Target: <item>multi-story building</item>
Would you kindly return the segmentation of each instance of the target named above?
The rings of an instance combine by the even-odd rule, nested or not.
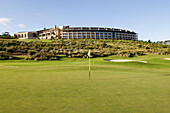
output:
[[[24,32],[14,33],[14,37],[16,38],[23,39],[38,39],[38,32],[36,31],[32,31],[34,32]]]
[[[53,27],[55,28],[46,29],[45,27],[44,30],[38,31],[38,35],[39,33],[38,38],[41,39],[55,39],[60,38],[60,29],[55,26]]]
[[[14,36],[19,38],[23,38],[25,36],[25,38],[30,39],[34,38],[41,39],[56,39],[60,38],[65,39],[107,39],[124,40],[138,40],[138,34],[133,31],[126,30],[122,29],[109,28],[93,27],[76,27],[64,26],[60,26],[58,27],[54,26],[54,28],[46,29],[38,31],[30,32],[15,33]],[[31,35],[28,34],[31,33],[35,34],[34,37]],[[24,35],[25,34],[26,34],[28,35]]]
[[[90,39],[108,39],[125,40],[137,40],[138,38],[137,32],[136,34],[135,32],[121,29],[108,28],[92,27],[76,27],[62,26],[64,27],[59,27],[60,29],[61,38],[66,39],[79,39],[83,38]]]

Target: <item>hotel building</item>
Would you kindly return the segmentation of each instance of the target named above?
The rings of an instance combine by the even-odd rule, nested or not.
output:
[[[38,31],[30,32],[22,32],[16,33],[13,35],[17,38],[24,39],[60,39],[58,38],[65,39],[106,39],[123,40],[138,40],[138,34],[133,31],[126,30],[122,29],[109,28],[95,27],[76,27],[64,26],[60,26],[58,27],[54,26],[54,28],[46,29]]]

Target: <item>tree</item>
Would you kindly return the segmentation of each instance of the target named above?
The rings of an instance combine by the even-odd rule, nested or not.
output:
[[[149,38],[148,42],[151,43],[151,40]]]

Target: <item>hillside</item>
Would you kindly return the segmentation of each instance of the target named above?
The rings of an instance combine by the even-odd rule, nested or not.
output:
[[[54,60],[58,59],[58,56],[62,55],[70,58],[74,57],[81,58],[88,58],[87,54],[88,50],[91,50],[91,57],[102,57],[106,56],[115,55],[127,57],[131,57],[149,54],[170,55],[170,45],[159,44],[146,42],[142,41],[122,40],[95,40],[79,39],[77,40],[56,40],[52,41],[48,40],[47,41],[41,40],[0,40],[0,59],[13,59],[17,57],[18,56],[25,56],[26,61],[27,60]]]

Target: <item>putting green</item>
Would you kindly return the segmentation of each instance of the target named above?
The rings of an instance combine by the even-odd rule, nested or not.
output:
[[[152,55],[146,55],[138,57],[125,58],[129,60],[135,60],[146,61],[149,63],[131,62],[121,63],[113,62],[107,62],[102,59],[125,59],[124,57],[114,56],[105,57],[101,58],[91,58],[91,80],[88,80],[88,59],[74,58],[66,58],[62,57],[57,61],[32,61],[18,60],[0,61],[0,113],[170,113],[170,61],[164,59],[170,56]]]

